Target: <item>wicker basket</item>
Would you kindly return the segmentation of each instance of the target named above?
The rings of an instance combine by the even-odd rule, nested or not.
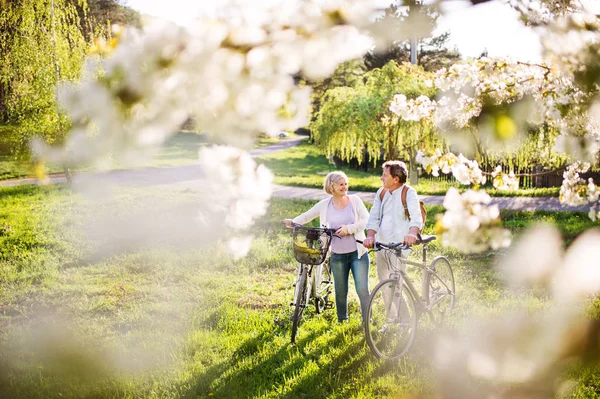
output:
[[[326,229],[305,227],[303,226],[295,226],[293,232],[293,243],[294,255],[297,261],[303,264],[316,265],[323,263],[326,257],[331,241],[331,232]]]

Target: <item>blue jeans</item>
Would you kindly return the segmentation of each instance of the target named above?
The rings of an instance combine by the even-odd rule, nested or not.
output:
[[[351,270],[360,302],[363,321],[367,311],[369,296],[368,280],[369,270],[369,258],[366,252],[360,259],[357,251],[345,254],[331,254],[330,263],[334,280],[335,296],[338,321],[348,320],[348,308],[347,303],[349,274]]]

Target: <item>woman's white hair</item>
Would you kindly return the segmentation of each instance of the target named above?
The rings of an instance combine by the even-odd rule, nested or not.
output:
[[[334,194],[333,193],[333,185],[337,183],[341,180],[343,179],[347,182],[348,182],[348,178],[346,174],[343,172],[338,171],[334,171],[327,174],[325,178],[323,187],[325,192],[330,195]]]

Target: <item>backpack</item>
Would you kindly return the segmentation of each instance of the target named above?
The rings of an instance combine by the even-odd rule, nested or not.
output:
[[[402,187],[401,197],[402,205],[403,205],[406,219],[410,220],[410,215],[408,209],[406,199],[408,187],[405,183]],[[424,201],[419,199],[420,210],[422,218],[422,227],[419,233],[422,234],[425,226],[427,211],[424,205]],[[387,190],[385,187],[379,194],[380,200],[382,200]]]

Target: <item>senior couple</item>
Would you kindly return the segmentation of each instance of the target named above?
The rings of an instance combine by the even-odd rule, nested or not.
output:
[[[382,187],[377,191],[370,214],[361,200],[357,195],[348,195],[348,177],[342,172],[331,172],[325,177],[324,188],[329,197],[319,202],[306,212],[293,219],[285,219],[284,223],[290,228],[293,223],[304,224],[320,216],[320,225],[337,230],[331,244],[331,254],[330,263],[333,274],[338,322],[342,322],[348,319],[348,311],[347,300],[349,275],[351,270],[360,303],[363,322],[365,321],[370,293],[368,284],[369,266],[368,248],[372,248],[376,240],[382,242],[403,242],[410,245],[415,243],[422,224],[420,207],[416,191],[409,186],[406,195],[406,204],[410,217],[406,218],[404,205],[401,198],[402,187],[407,181],[408,171],[404,161],[388,161],[383,164]],[[397,262],[396,257],[386,257],[378,252],[376,257],[377,273],[380,281],[389,277],[389,262]],[[356,239],[363,241],[363,245],[357,243]],[[365,228],[368,232],[365,238]]]

